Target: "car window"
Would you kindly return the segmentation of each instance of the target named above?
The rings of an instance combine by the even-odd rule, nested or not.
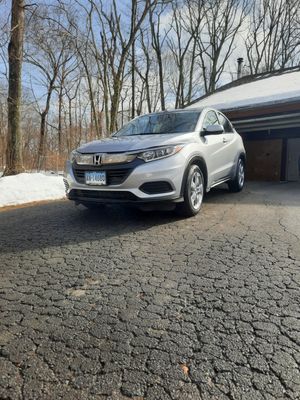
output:
[[[223,127],[225,132],[230,133],[234,132],[233,131],[233,128],[230,122],[225,116],[220,113],[218,113],[218,115],[220,123]]]
[[[165,111],[159,113],[140,116],[130,122],[118,131],[114,136],[127,136],[142,135],[159,134],[186,133],[195,131],[196,126],[200,115],[200,111],[170,112]]]
[[[219,124],[219,122],[216,113],[213,111],[208,111],[204,119],[202,128],[205,129],[210,125],[215,125]]]

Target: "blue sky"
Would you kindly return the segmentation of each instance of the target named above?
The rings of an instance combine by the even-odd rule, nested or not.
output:
[[[38,72],[32,73],[32,69],[33,67],[25,63],[23,65],[23,84],[24,92],[31,92],[33,87],[35,93],[38,98],[42,98],[45,92],[44,88],[38,83],[40,77]],[[5,22],[9,21],[9,16],[11,4],[11,0],[0,0],[0,27],[2,27]],[[119,12],[123,11],[122,15],[126,18],[130,10],[128,8],[129,4],[128,0],[122,1],[118,0],[118,10]],[[232,55],[230,66],[230,70],[235,71],[236,69],[236,60],[237,56],[240,56],[240,49]],[[3,63],[0,57],[0,87],[2,85],[7,81],[3,75],[5,69]],[[57,5],[57,0],[38,0],[31,2],[39,5],[50,4]],[[225,73],[222,78],[221,83],[225,83],[231,80],[230,74]],[[80,0],[81,4],[85,5],[89,4],[88,0]],[[65,0],[65,3],[75,4],[75,0]],[[107,7],[111,4],[110,0],[103,2]],[[170,23],[169,19],[167,15],[165,15],[165,19]],[[27,0],[27,3],[30,3],[30,0]],[[5,53],[8,49],[4,49]]]

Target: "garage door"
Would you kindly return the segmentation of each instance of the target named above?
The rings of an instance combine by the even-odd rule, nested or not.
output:
[[[295,138],[293,139],[288,139],[288,143],[287,162],[287,180],[292,181],[296,181],[300,180],[300,138]]]
[[[246,178],[249,180],[274,181],[279,181],[281,172],[282,139],[276,139],[270,140],[244,141],[247,157],[247,174]]]

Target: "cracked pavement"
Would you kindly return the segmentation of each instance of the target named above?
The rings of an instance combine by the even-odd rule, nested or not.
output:
[[[231,194],[219,188],[208,195],[199,216],[187,220],[179,219],[170,212],[144,213],[117,207],[104,209],[96,214],[84,209],[77,209],[70,203],[65,201],[0,212],[0,399],[120,399],[151,400],[186,399],[243,400],[300,399],[300,206],[300,184],[265,184],[251,183],[241,194]]]

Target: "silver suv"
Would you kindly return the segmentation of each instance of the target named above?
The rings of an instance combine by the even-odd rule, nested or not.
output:
[[[230,191],[239,192],[244,186],[245,152],[242,139],[225,116],[217,110],[206,108],[204,109],[189,109],[159,112],[140,116],[132,120],[117,132],[112,137],[87,143],[71,153],[70,160],[66,163],[65,182],[67,197],[79,204],[91,207],[99,203],[129,203],[146,207],[173,203],[183,216],[193,216],[199,212],[205,192],[218,185],[227,181]]]

